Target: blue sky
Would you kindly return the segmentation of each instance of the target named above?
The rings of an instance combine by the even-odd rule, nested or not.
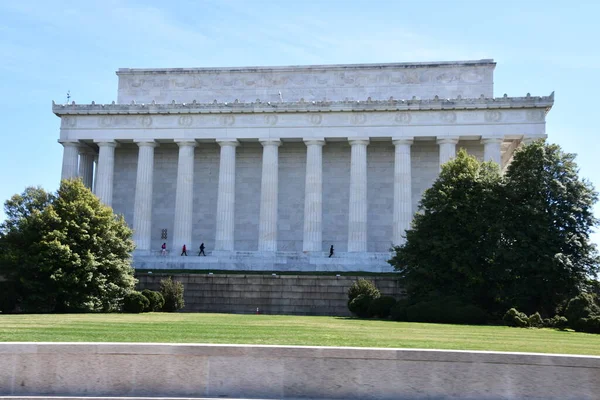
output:
[[[56,190],[60,176],[62,148],[58,143],[59,119],[51,113],[51,101],[65,102],[67,89],[76,103],[109,103],[116,99],[117,81],[114,71],[121,67],[223,67],[230,66],[437,61],[493,58],[498,63],[495,73],[495,96],[546,95],[556,90],[555,104],[547,119],[547,132],[550,141],[560,144],[564,150],[576,153],[581,175],[600,188],[600,165],[597,99],[600,92],[600,23],[600,2],[588,1],[571,2],[546,0],[508,1],[303,0],[299,1],[274,0],[220,1],[215,0],[147,1],[106,0],[100,1],[56,1],[0,1],[0,164],[0,203],[31,185],[40,185],[49,190]],[[600,244],[600,234],[595,234],[594,241]],[[596,215],[600,218],[600,207],[596,207]]]

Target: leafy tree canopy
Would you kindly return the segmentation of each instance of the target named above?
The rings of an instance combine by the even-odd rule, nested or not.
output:
[[[432,295],[457,296],[461,299],[479,304],[491,302],[497,290],[495,283],[493,266],[496,261],[496,249],[501,234],[497,216],[501,210],[498,199],[501,178],[497,165],[490,163],[481,163],[461,149],[455,159],[442,166],[441,174],[430,189],[426,190],[419,205],[420,212],[414,216],[412,228],[406,231],[406,241],[404,245],[395,248],[396,253],[390,262],[404,279],[410,297],[414,299],[424,299]]]
[[[598,221],[593,215],[593,207],[598,198],[592,185],[579,177],[574,154],[564,153],[559,146],[538,141],[517,151],[506,173],[505,224],[504,263],[509,275],[506,289],[509,300],[519,309],[529,313],[541,310],[551,316],[559,304],[578,294],[584,287],[588,279],[598,274],[599,260],[595,245],[590,240],[590,234]]]
[[[50,194],[39,188],[27,188],[24,193],[14,196],[4,204],[8,219],[0,225],[0,274],[6,281],[6,286],[10,288],[12,301],[4,300],[2,305],[5,311],[11,311],[16,306],[24,312],[83,312],[115,310],[126,293],[133,289],[135,282],[129,256],[134,248],[132,233],[121,216],[115,216],[111,208],[104,205],[78,180],[63,180],[56,194]]]
[[[403,278],[412,299],[426,298],[435,295],[452,295],[495,312],[515,307],[528,313],[539,311],[546,315],[553,315],[559,305],[589,286],[589,279],[598,273],[600,261],[595,246],[589,239],[590,233],[598,221],[593,217],[592,208],[598,196],[589,182],[579,178],[574,154],[563,153],[559,146],[538,141],[517,151],[504,177],[500,176],[497,165],[478,161],[461,150],[454,159],[443,166],[440,175],[431,188],[425,192],[410,230],[406,230],[406,243],[395,248],[395,256],[389,261]]]

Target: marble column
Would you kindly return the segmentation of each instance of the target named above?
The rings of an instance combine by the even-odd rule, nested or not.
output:
[[[481,142],[483,143],[484,147],[484,161],[492,161],[496,163],[500,166],[502,165],[501,150],[501,146],[504,138],[482,138]]]
[[[99,148],[96,189],[96,194],[105,205],[112,206],[114,170],[114,155],[117,144],[113,139],[109,141],[98,141],[97,144]]]
[[[303,251],[308,252],[313,252],[322,251],[322,148],[325,143],[325,139],[311,139],[304,141],[307,147],[306,171],[305,180],[305,196],[304,219]]]
[[[92,189],[93,185],[94,171],[94,167],[95,153],[92,149],[84,147],[79,148],[79,163],[78,176],[80,176],[84,184],[87,188]]]
[[[62,141],[60,142],[63,146],[63,159],[61,175],[61,179],[70,179],[78,177],[78,164],[79,148],[80,146],[78,142],[72,141]]]
[[[264,251],[273,252],[277,250],[278,209],[278,148],[282,142],[278,139],[266,139],[259,141],[263,146],[262,175],[261,186],[261,195],[259,228],[258,251]]]
[[[441,166],[452,159],[456,156],[456,145],[459,141],[458,137],[445,137],[443,138],[438,138],[437,143],[439,146],[439,161],[440,169],[441,171]]]
[[[394,197],[393,220],[393,235],[392,242],[395,246],[403,244],[405,240],[404,236],[406,230],[410,228],[413,215],[412,208],[412,191],[411,168],[411,146],[413,142],[413,138],[398,138],[392,140],[395,147],[394,182]]]
[[[236,148],[240,143],[234,139],[228,139],[224,140],[216,140],[220,147],[220,156],[219,175],[217,205],[215,251],[234,251],[234,245],[235,207],[235,181],[236,159]]]
[[[349,194],[349,212],[348,235],[348,252],[367,252],[367,147],[370,141],[366,138],[362,139],[351,138],[349,142],[351,146],[350,189]]]
[[[178,141],[179,151],[177,175],[174,225],[172,247],[173,254],[178,254],[184,243],[190,251],[193,247],[192,243],[193,199],[194,163],[194,153],[197,142],[190,140]]]
[[[133,237],[137,250],[149,252],[151,249],[152,202],[153,194],[154,149],[157,145],[156,141],[150,140],[146,141],[136,140],[138,147],[138,159],[136,181],[134,206],[133,227]]]
[[[94,172],[92,189],[93,193],[97,193],[96,192],[98,169],[98,159],[99,157],[97,152],[94,156]]]

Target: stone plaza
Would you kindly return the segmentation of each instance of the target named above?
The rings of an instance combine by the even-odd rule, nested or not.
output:
[[[325,271],[391,271],[388,260],[392,245],[401,244],[424,191],[431,186],[443,165],[461,148],[481,159],[494,161],[504,170],[520,144],[545,137],[545,119],[554,102],[554,96],[494,97],[493,76],[496,63],[488,59],[452,62],[181,69],[118,69],[118,100],[110,104],[53,104],[53,112],[61,118],[60,141],[64,148],[62,178],[81,177],[103,202],[122,214],[134,231],[136,268]],[[197,256],[200,243],[206,244],[207,256]],[[161,244],[167,245],[168,255],[161,255]],[[185,243],[189,257],[179,256]]]

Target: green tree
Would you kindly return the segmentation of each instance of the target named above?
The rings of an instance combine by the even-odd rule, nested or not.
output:
[[[410,298],[414,301],[427,298],[433,295],[454,296],[466,302],[479,305],[489,310],[495,307],[500,288],[498,284],[501,278],[496,267],[498,244],[501,238],[502,191],[501,176],[497,165],[489,162],[483,163],[461,149],[454,159],[442,166],[441,173],[430,189],[426,190],[419,205],[419,212],[414,217],[411,229],[406,231],[406,241],[403,245],[395,247],[395,255],[389,262],[402,277]]]
[[[14,288],[19,307],[25,312],[76,312],[111,311],[118,308],[124,295],[133,289],[135,282],[131,265],[130,255],[134,248],[132,233],[121,216],[115,216],[111,208],[104,205],[78,180],[63,180],[56,195],[49,195],[41,189],[28,188],[22,195],[13,196],[5,205],[8,218],[0,227],[0,272]]]
[[[598,221],[593,216],[593,206],[597,199],[597,194],[590,183],[579,178],[575,155],[563,152],[558,145],[538,141],[517,151],[506,173],[505,239],[503,243],[504,266],[509,278],[505,281],[507,300],[510,304],[527,313],[539,311],[546,315],[553,315],[558,305],[579,293],[598,272],[599,262],[598,254],[594,244],[590,242],[590,234]]]
[[[172,277],[169,277],[160,281],[160,292],[163,297],[164,301],[163,305],[162,310],[166,312],[174,312],[184,308],[185,304],[184,297],[184,286],[182,282],[172,280]]]
[[[38,280],[38,273],[36,267],[39,263],[39,252],[44,224],[43,212],[55,199],[53,195],[38,187],[29,187],[21,194],[16,194],[5,202],[5,213],[7,218],[0,226],[0,311],[9,312],[13,310],[20,299],[22,292],[21,288],[25,285],[36,285]],[[31,303],[37,303],[40,307],[44,307],[44,298],[39,299],[33,294],[26,299]]]

